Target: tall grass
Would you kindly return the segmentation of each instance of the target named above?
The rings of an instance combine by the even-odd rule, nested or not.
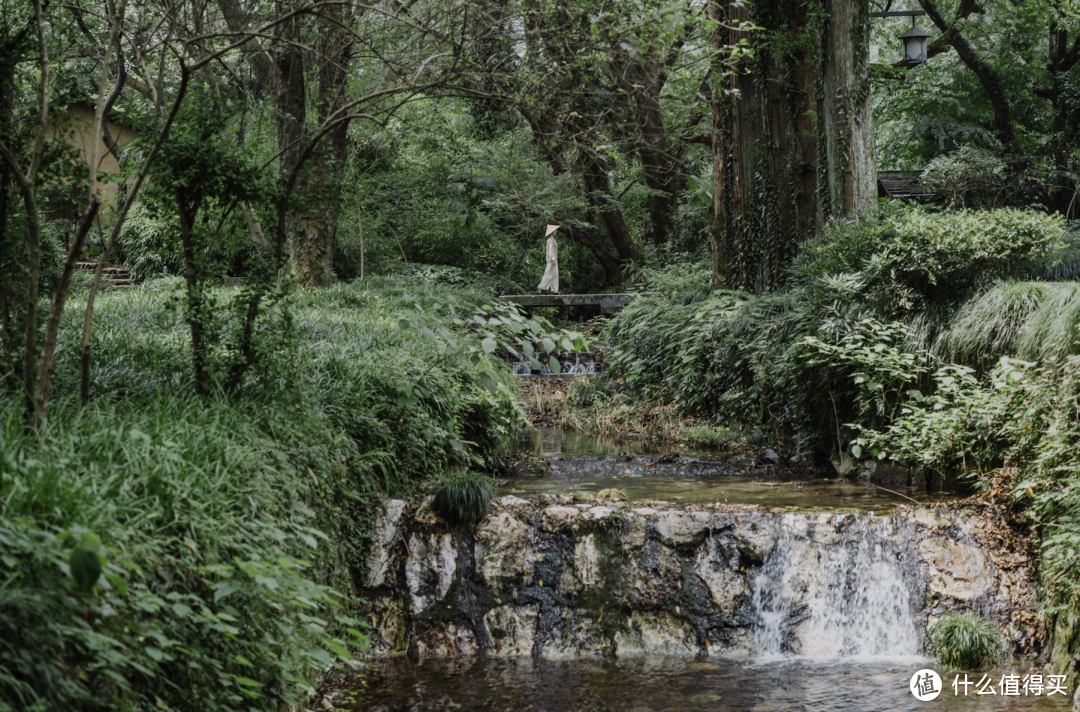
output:
[[[1030,320],[1047,300],[1061,291],[1061,286],[1035,282],[1014,282],[997,282],[985,292],[963,304],[953,318],[943,342],[945,354],[953,360],[985,367],[994,363],[1003,355],[1014,354]]]
[[[369,522],[379,497],[404,494],[446,471],[492,461],[505,452],[521,416],[512,373],[496,360],[442,362],[435,344],[397,325],[403,315],[451,322],[454,316],[471,314],[489,295],[478,291],[382,277],[294,295],[289,345],[250,377],[237,397],[201,397],[194,394],[179,280],[162,278],[139,289],[102,295],[96,315],[94,338],[94,399],[84,406],[72,394],[78,392],[78,303],[68,310],[56,363],[52,401],[44,431],[24,431],[15,395],[0,395],[0,542],[4,547],[0,588],[0,698],[18,708],[147,709],[159,703],[178,710],[273,710],[302,701],[316,676],[349,646],[361,646],[362,627],[347,615],[364,567]],[[101,537],[106,575],[92,596],[79,592],[66,568],[68,553],[87,530]],[[406,386],[422,395],[403,401],[399,395]],[[499,386],[494,392],[484,387],[483,375]]]
[[[1002,633],[995,624],[970,613],[957,614],[947,613],[926,632],[925,646],[928,652],[938,657],[941,662],[951,667],[966,670],[974,670],[991,666],[1002,658],[1006,652]]]

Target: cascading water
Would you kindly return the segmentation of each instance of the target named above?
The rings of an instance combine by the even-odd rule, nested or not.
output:
[[[814,657],[857,656],[914,656],[919,652],[919,635],[912,609],[912,588],[917,577],[916,566],[909,556],[912,547],[893,521],[870,516],[850,516],[846,529],[833,540],[806,539],[784,529],[758,571],[749,581],[755,620],[754,630],[756,654],[767,658],[795,654]]]
[[[588,353],[575,353],[571,354],[559,354],[558,358],[561,366],[559,376],[572,376],[597,374],[599,372],[593,355]],[[542,364],[542,369],[539,374],[535,373],[528,356],[521,353],[511,364],[515,375],[527,377],[536,375],[547,376],[555,375],[549,367],[545,354],[537,354],[534,358],[539,358]]]

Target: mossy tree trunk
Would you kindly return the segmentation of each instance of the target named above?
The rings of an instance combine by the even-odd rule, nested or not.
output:
[[[825,219],[857,214],[872,206],[876,193],[876,165],[874,157],[868,64],[869,14],[868,0],[757,0],[749,4],[710,2],[706,10],[727,27],[714,30],[710,40],[715,50],[749,41],[754,56],[744,58],[727,81],[726,92],[715,86],[712,95],[714,175],[714,202],[712,236],[714,279],[740,289],[769,290],[781,284],[797,241],[810,238]],[[751,23],[762,29],[750,32],[740,29],[740,23]]]

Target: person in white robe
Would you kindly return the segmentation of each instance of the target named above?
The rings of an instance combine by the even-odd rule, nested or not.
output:
[[[542,290],[547,289],[555,294],[559,294],[558,251],[558,245],[553,234],[559,229],[559,225],[547,225],[546,234],[547,238],[546,255],[546,269],[541,282],[538,287],[538,295]]]

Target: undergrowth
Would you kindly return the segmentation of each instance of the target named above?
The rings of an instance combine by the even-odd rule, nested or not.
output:
[[[444,347],[450,338],[470,342],[470,327],[460,325],[490,297],[484,292],[397,278],[378,278],[295,294],[289,307],[294,331],[286,347],[252,374],[237,397],[194,395],[180,279],[159,279],[139,289],[102,294],[95,313],[93,399],[85,406],[70,394],[78,392],[79,295],[64,315],[46,427],[37,433],[23,429],[17,394],[0,394],[0,538],[3,573],[0,589],[0,697],[16,709],[72,709],[277,710],[304,702],[314,680],[363,644],[364,625],[348,616],[363,576],[373,511],[381,496],[404,496],[447,471],[488,466],[505,455],[522,416],[514,378],[502,361],[490,358],[457,358]],[[86,564],[90,548],[104,567],[92,593],[80,589],[68,563],[75,550]],[[435,326],[438,334],[415,328],[403,328],[402,321]],[[103,546],[86,548],[96,535]]]

